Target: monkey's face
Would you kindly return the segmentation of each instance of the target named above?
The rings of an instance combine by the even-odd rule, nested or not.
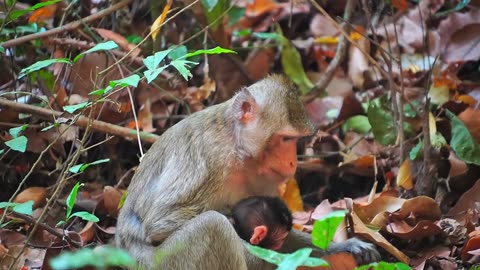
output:
[[[273,135],[267,143],[266,147],[259,158],[259,164],[258,173],[260,176],[277,184],[283,182],[294,175],[297,167],[297,155],[296,146],[299,136],[295,136],[285,135],[281,133]]]

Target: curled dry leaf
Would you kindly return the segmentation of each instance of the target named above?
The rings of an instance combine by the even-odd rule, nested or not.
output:
[[[18,194],[13,201],[13,202],[18,203],[23,203],[32,200],[34,201],[33,205],[33,209],[40,207],[42,207],[46,202],[46,200],[48,193],[47,189],[43,187],[29,187]]]
[[[473,187],[472,187],[461,196],[454,207],[453,207],[448,211],[447,216],[450,216],[460,222],[463,222],[468,214],[468,209],[477,209],[480,201],[480,181],[476,181]]]
[[[439,234],[443,233],[442,229],[435,222],[427,220],[423,220],[419,222],[414,226],[412,226],[403,221],[397,221],[389,223],[388,226],[385,226],[385,230],[399,238],[410,240],[419,240],[427,237],[439,235]]]
[[[78,233],[82,241],[82,243],[88,243],[92,241],[95,235],[96,231],[96,227],[93,222],[89,221],[82,230]]]
[[[417,219],[439,220],[441,216],[441,211],[437,203],[432,198],[425,196],[419,196],[405,201],[402,205],[399,211],[393,214],[394,217],[400,219],[404,219],[409,216],[413,216]]]
[[[120,200],[122,196],[122,191],[110,186],[105,186],[104,189],[103,193],[103,197],[104,205],[109,215],[113,217],[117,217],[118,215],[119,210],[118,208]]]
[[[409,264],[410,258],[391,244],[378,232],[372,230],[368,228],[356,214],[355,212],[351,212],[353,222],[353,226],[355,234],[361,236],[361,237],[370,241],[383,248],[392,255],[400,261],[404,263]]]
[[[353,203],[353,209],[360,219],[367,224],[371,223],[374,218],[380,213],[387,212],[391,213],[396,211],[400,209],[405,201],[405,199],[398,198],[389,196],[383,196],[375,198],[370,204],[363,204]]]

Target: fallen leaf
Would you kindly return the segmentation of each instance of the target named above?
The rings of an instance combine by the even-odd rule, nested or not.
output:
[[[34,201],[33,205],[33,209],[41,207],[46,203],[46,200],[48,193],[47,189],[43,187],[29,187],[24,190],[17,195],[13,201],[13,202],[18,203],[23,203],[32,200]]]

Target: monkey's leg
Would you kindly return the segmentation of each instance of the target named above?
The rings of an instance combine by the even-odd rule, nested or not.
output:
[[[207,211],[192,219],[181,228],[167,238],[159,247],[158,252],[162,254],[159,260],[159,266],[155,269],[210,269],[214,270],[235,269],[243,270],[247,269],[244,247],[242,241],[238,236],[231,224],[225,216],[215,211]]]
[[[294,229],[292,229],[287,237],[281,250],[281,252],[286,252],[290,253],[300,248],[307,247],[315,248],[311,255],[318,257],[328,254],[344,252],[350,253],[354,256],[356,260],[359,265],[377,261],[380,259],[380,255],[373,244],[367,243],[360,240],[356,238],[352,238],[340,243],[331,243],[328,248],[326,252],[322,251],[318,248],[314,247],[311,241],[311,235],[307,233],[304,233]]]

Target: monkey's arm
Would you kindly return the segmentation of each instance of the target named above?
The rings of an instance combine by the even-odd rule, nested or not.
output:
[[[328,248],[327,251],[323,251],[313,246],[310,234],[306,233],[293,229],[292,229],[287,237],[281,250],[281,252],[286,253],[290,253],[304,247],[310,247],[314,249],[312,253],[313,256],[318,257],[329,254],[342,252],[346,252],[351,253],[359,264],[363,264],[372,262],[380,260],[380,255],[373,244],[367,243],[360,240],[356,238],[352,238],[340,243],[331,243]]]

